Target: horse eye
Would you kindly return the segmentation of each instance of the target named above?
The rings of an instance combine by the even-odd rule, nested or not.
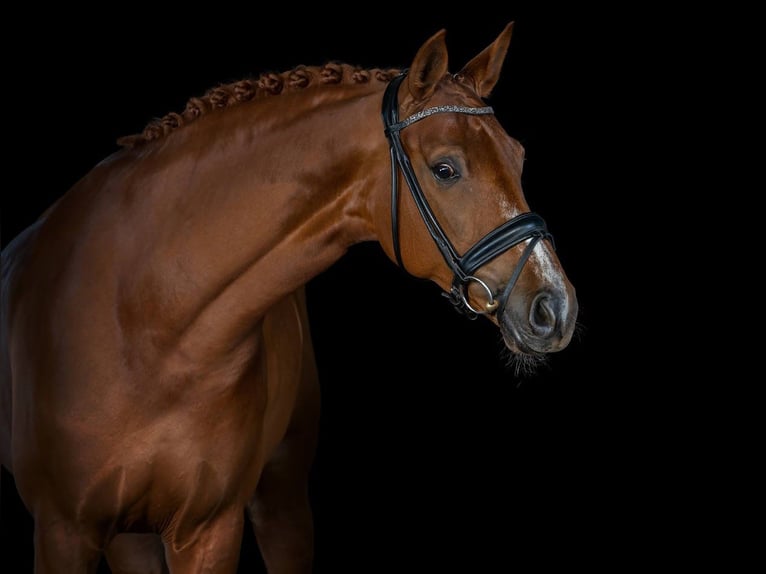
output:
[[[442,162],[436,165],[431,168],[434,175],[438,180],[444,181],[458,178],[459,174],[455,168],[451,164]]]

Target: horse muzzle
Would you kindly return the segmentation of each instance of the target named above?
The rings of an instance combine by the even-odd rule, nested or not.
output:
[[[502,306],[498,310],[496,318],[506,345],[511,351],[524,354],[542,354],[560,351],[568,345],[574,333],[578,308],[573,286],[568,285],[566,289],[553,289],[545,288],[529,293],[520,290],[511,294]]]

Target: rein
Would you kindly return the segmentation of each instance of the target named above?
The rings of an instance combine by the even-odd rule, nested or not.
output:
[[[385,134],[390,144],[392,183],[391,210],[393,247],[398,265],[405,270],[400,251],[398,216],[399,197],[397,168],[401,171],[428,231],[453,274],[453,279],[450,292],[442,294],[461,312],[474,319],[477,315],[497,313],[501,317],[508,298],[536,244],[543,239],[553,240],[543,219],[537,214],[530,212],[521,214],[507,221],[487,234],[460,256],[449,240],[433,212],[417,179],[400,139],[401,130],[422,119],[441,113],[460,113],[474,115],[494,114],[492,107],[474,107],[451,105],[436,106],[424,109],[399,122],[398,115],[398,90],[408,71],[404,71],[390,81],[383,96],[382,111]],[[503,291],[498,297],[485,282],[473,275],[476,270],[505,251],[526,240],[529,241]],[[468,302],[466,288],[472,282],[476,283],[489,295],[484,309],[476,309]]]

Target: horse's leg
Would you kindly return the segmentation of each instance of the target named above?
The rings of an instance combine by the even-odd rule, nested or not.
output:
[[[168,574],[168,569],[166,565],[163,542],[159,535],[155,534],[124,533],[116,536],[108,546],[105,553],[108,564],[112,574]]]
[[[312,572],[313,550],[313,518],[308,499],[307,484],[308,475],[304,465],[300,464],[300,456],[288,442],[279,446],[279,451],[264,470],[255,494],[248,507],[249,514],[263,559],[269,574],[308,573]]]
[[[238,566],[240,555],[244,517],[241,505],[224,511],[181,539],[174,539],[174,534],[170,532],[165,540],[165,553],[170,574],[195,574],[199,573],[234,574]]]
[[[286,434],[263,469],[255,494],[248,506],[248,511],[259,547],[269,574],[308,573],[312,572],[313,548],[313,518],[309,503],[308,490],[309,473],[315,454],[319,420],[319,385],[313,350],[309,336],[303,339],[302,369],[296,402]],[[305,308],[305,300],[302,300],[302,321],[304,334],[309,332]]]
[[[35,574],[47,574],[51,573],[70,574],[96,574],[102,554],[98,537],[86,534],[73,523],[55,513],[37,512],[35,516],[34,541],[35,553]]]

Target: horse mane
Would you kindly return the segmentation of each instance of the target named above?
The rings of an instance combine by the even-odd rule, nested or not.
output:
[[[161,138],[173,131],[205,115],[248,101],[300,90],[319,85],[340,84],[364,84],[374,80],[381,82],[387,82],[400,73],[400,69],[364,69],[360,67],[338,62],[331,62],[321,66],[300,66],[280,73],[272,72],[263,73],[257,79],[249,78],[215,86],[199,97],[190,97],[182,113],[170,112],[163,117],[152,119],[140,133],[118,138],[117,144],[123,147],[133,148]]]

